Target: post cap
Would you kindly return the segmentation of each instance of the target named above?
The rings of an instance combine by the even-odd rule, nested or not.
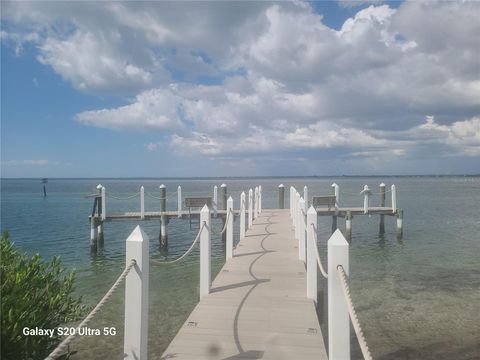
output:
[[[96,189],[101,190],[103,186],[100,184],[98,184],[96,188]]]
[[[143,185],[139,188],[142,190],[144,190],[144,186]]]
[[[393,189],[395,189],[396,185],[395,187],[395,184],[392,184],[391,187]]]
[[[162,184],[158,187],[161,188],[165,188],[167,187],[163,184]]]
[[[177,189],[181,189],[181,188],[180,184],[177,188]]]
[[[331,184],[331,187],[335,187],[339,185],[335,183],[335,182]]]
[[[223,188],[228,186],[224,183],[222,184],[221,185],[222,189]]]
[[[277,187],[282,188],[285,186],[282,184],[281,184]]]
[[[385,183],[382,182],[379,186],[381,187],[385,187],[386,186]]]
[[[328,241],[328,245],[337,245],[344,246],[348,247],[349,245],[347,241],[340,230],[338,228],[331,236]]]
[[[317,212],[315,208],[311,205],[308,210],[307,213],[308,214],[312,214],[317,215]]]
[[[214,189],[217,189],[218,188],[216,184],[214,187]]]
[[[207,205],[205,204],[203,208],[202,208],[200,212],[203,213],[207,212],[208,214],[209,210],[209,209]]]

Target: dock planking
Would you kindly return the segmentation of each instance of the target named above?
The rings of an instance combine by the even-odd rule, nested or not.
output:
[[[227,261],[213,282],[210,294],[202,298],[166,350],[160,359],[197,360],[232,359],[317,359],[328,359],[313,301],[306,297],[306,272],[304,263],[298,260],[298,243],[294,237],[288,210],[264,210],[255,220],[252,226],[234,250],[234,257]]]

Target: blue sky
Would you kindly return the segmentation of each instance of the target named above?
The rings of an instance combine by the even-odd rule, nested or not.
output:
[[[480,4],[472,2],[430,2],[333,1],[321,2],[158,3],[2,2],[1,57],[1,177],[75,177],[307,175],[404,174],[449,174],[480,173],[480,24]]]

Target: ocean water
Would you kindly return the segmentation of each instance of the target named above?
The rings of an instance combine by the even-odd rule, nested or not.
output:
[[[310,196],[332,194],[331,182],[340,184],[340,204],[347,206],[362,206],[364,198],[358,194],[366,183],[377,193],[379,182],[397,185],[397,207],[404,209],[404,237],[399,241],[396,236],[394,217],[385,218],[385,234],[379,235],[379,216],[356,216],[353,220],[353,231],[350,249],[350,284],[352,297],[370,349],[374,359],[480,359],[480,219],[478,211],[480,202],[480,177],[340,177],[332,178],[190,179],[130,179],[126,180],[110,179],[51,179],[47,186],[48,196],[44,199],[40,180],[1,179],[1,231],[8,230],[14,243],[29,254],[38,253],[47,259],[60,254],[64,266],[77,271],[77,291],[87,305],[95,305],[119,275],[125,265],[125,240],[138,223],[150,237],[150,254],[153,259],[172,259],[182,254],[190,245],[198,230],[198,221],[172,219],[168,227],[169,247],[167,252],[161,250],[158,243],[159,221],[119,221],[106,223],[104,248],[91,254],[89,243],[90,226],[88,216],[92,208],[92,199],[83,197],[95,191],[95,187],[100,181],[107,189],[107,212],[139,211],[139,197],[118,201],[109,196],[127,197],[145,186],[147,211],[158,211],[160,201],[148,195],[159,196],[158,186],[163,182],[167,187],[167,208],[175,211],[177,202],[175,191],[180,184],[184,196],[212,196],[214,185],[227,184],[237,209],[241,192],[257,185],[263,185],[263,208],[277,207],[278,184],[282,183],[286,186],[285,199],[288,207],[288,187],[293,185],[300,189],[307,184]],[[198,249],[184,260],[172,265],[150,268],[149,352],[151,359],[158,359],[198,301]],[[123,325],[124,287],[121,288],[91,324],[91,328],[116,327],[116,336],[89,336],[77,338],[71,347],[76,353],[72,359],[117,359],[123,357]],[[331,232],[331,218],[319,217],[319,248],[322,259],[326,261],[326,242]],[[223,264],[224,245],[218,235],[212,238],[213,276],[217,274]],[[238,219],[234,227],[234,241],[239,241]],[[371,205],[377,205],[380,197],[376,194],[371,197]],[[213,227],[220,231],[222,225],[219,219],[213,221]],[[360,358],[354,338],[353,358]],[[344,230],[344,220],[339,218],[338,227]],[[387,192],[387,207],[391,200]]]

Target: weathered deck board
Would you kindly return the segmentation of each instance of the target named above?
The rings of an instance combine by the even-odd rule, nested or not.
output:
[[[306,298],[306,276],[304,264],[298,260],[298,252],[297,243],[294,239],[288,210],[264,210],[234,251],[234,258],[226,263],[213,283],[211,293],[200,301],[160,359],[194,360],[210,359],[269,359],[273,360],[292,359],[328,359],[313,302]]]

